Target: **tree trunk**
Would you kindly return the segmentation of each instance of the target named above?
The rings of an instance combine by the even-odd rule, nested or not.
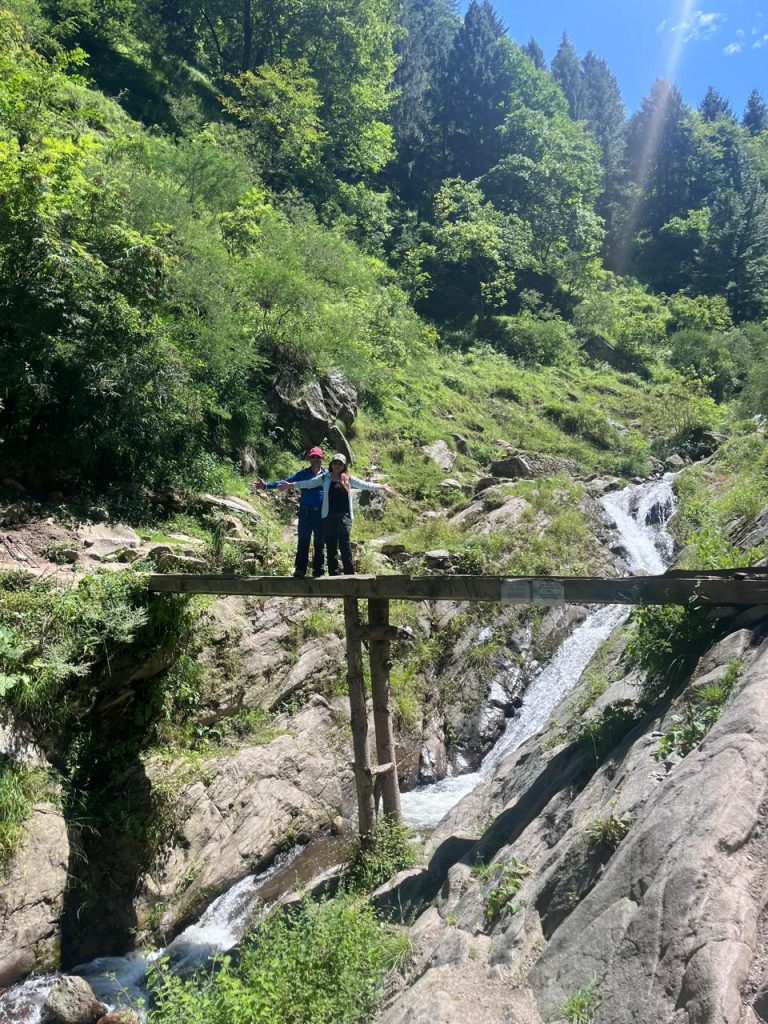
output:
[[[358,803],[359,832],[362,843],[369,842],[375,828],[375,811],[370,757],[368,747],[368,726],[363,671],[362,648],[359,632],[360,622],[358,600],[354,598],[344,598],[344,611],[346,638],[347,677],[350,706],[355,775]]]
[[[380,776],[384,815],[399,821],[401,817],[400,800],[396,760],[396,753],[391,714],[391,693],[389,683],[390,656],[389,648],[390,642],[383,629],[382,636],[370,639],[370,659],[377,760],[379,765],[391,763],[392,769]],[[368,599],[369,623],[371,627],[389,627],[389,601],[380,599]]]

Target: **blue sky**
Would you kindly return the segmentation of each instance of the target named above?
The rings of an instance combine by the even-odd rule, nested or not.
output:
[[[674,78],[688,103],[697,105],[710,84],[727,97],[740,115],[751,88],[759,88],[768,102],[768,4],[763,0],[610,0],[538,0],[523,5],[519,0],[495,0],[494,4],[513,38],[524,44],[532,34],[540,43],[550,61],[565,30],[582,56],[589,48],[605,59],[616,76],[629,112],[635,110],[657,76]]]

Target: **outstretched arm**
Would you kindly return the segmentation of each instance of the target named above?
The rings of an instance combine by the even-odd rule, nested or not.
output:
[[[268,481],[258,480],[251,485],[254,490],[270,490],[281,489],[282,484],[292,483],[302,470],[300,470],[285,479]]]
[[[388,484],[379,484],[372,481],[367,481],[350,475],[350,484],[353,489],[357,489],[373,491],[383,491],[390,495],[395,495],[395,490]]]
[[[293,486],[299,489],[312,489],[322,486],[323,480],[323,476],[318,476],[310,479],[296,480],[289,478],[285,481],[281,482],[281,489],[287,489]]]

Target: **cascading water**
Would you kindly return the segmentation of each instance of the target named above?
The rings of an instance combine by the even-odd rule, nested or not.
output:
[[[629,610],[624,606],[605,606],[592,613],[566,639],[549,662],[527,688],[520,710],[509,722],[503,735],[486,757],[478,772],[446,778],[437,784],[421,787],[401,796],[403,817],[407,824],[421,830],[433,829],[453,807],[491,773],[500,760],[542,729],[559,703],[577,683],[582,673],[600,646],[626,617]],[[673,541],[666,529],[666,523],[674,507],[673,476],[669,474],[663,478],[604,495],[600,501],[607,515],[615,524],[631,573],[662,574],[673,552]]]
[[[136,951],[125,956],[101,957],[72,969],[69,973],[85,978],[98,998],[111,1008],[139,1008],[148,1002],[147,973],[151,963],[166,957],[177,973],[184,974],[207,962],[212,954],[229,950],[241,939],[258,913],[265,913],[270,905],[262,900],[265,886],[277,873],[288,870],[294,861],[307,849],[299,844],[288,853],[278,857],[268,869],[260,874],[246,877],[209,905],[199,920],[182,932],[165,948],[145,955]],[[39,1024],[44,1003],[57,975],[45,975],[14,987],[0,998],[0,1024]]]
[[[262,874],[245,878],[211,904],[200,919],[179,935],[163,950],[146,955],[135,952],[122,957],[101,957],[69,972],[86,978],[98,997],[112,1008],[135,1006],[147,1000],[146,975],[151,962],[166,956],[180,974],[206,962],[212,953],[232,949],[252,924],[259,905],[266,909],[279,891],[293,889],[296,879],[291,872],[306,848],[297,847]],[[625,606],[606,606],[591,614],[566,640],[528,688],[520,709],[476,773],[453,777],[402,795],[404,820],[420,829],[433,828],[454,805],[492,771],[497,762],[543,728],[556,706],[573,687],[602,642],[628,614]],[[631,573],[661,573],[672,554],[672,540],[664,527],[675,503],[670,476],[603,496],[600,500],[607,514],[615,523]],[[16,986],[0,997],[0,1024],[40,1024],[42,1006],[57,975],[45,975]]]

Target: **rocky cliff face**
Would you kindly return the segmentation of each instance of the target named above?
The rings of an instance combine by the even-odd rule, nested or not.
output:
[[[419,953],[407,987],[393,997],[379,1024],[450,1024],[591,1020],[597,1023],[751,1024],[768,1019],[765,926],[768,795],[768,622],[761,625],[731,633],[704,656],[683,694],[646,715],[599,765],[587,749],[562,744],[547,750],[537,736],[500,764],[495,774],[456,808],[435,837],[431,869],[400,881],[398,899],[419,907],[435,895],[436,903],[420,914],[412,933]],[[678,722],[691,691],[738,672],[732,698],[703,741],[686,754],[660,747],[659,738]],[[632,693],[632,678],[618,680],[602,699],[604,707]],[[492,815],[491,826],[472,827]]]

